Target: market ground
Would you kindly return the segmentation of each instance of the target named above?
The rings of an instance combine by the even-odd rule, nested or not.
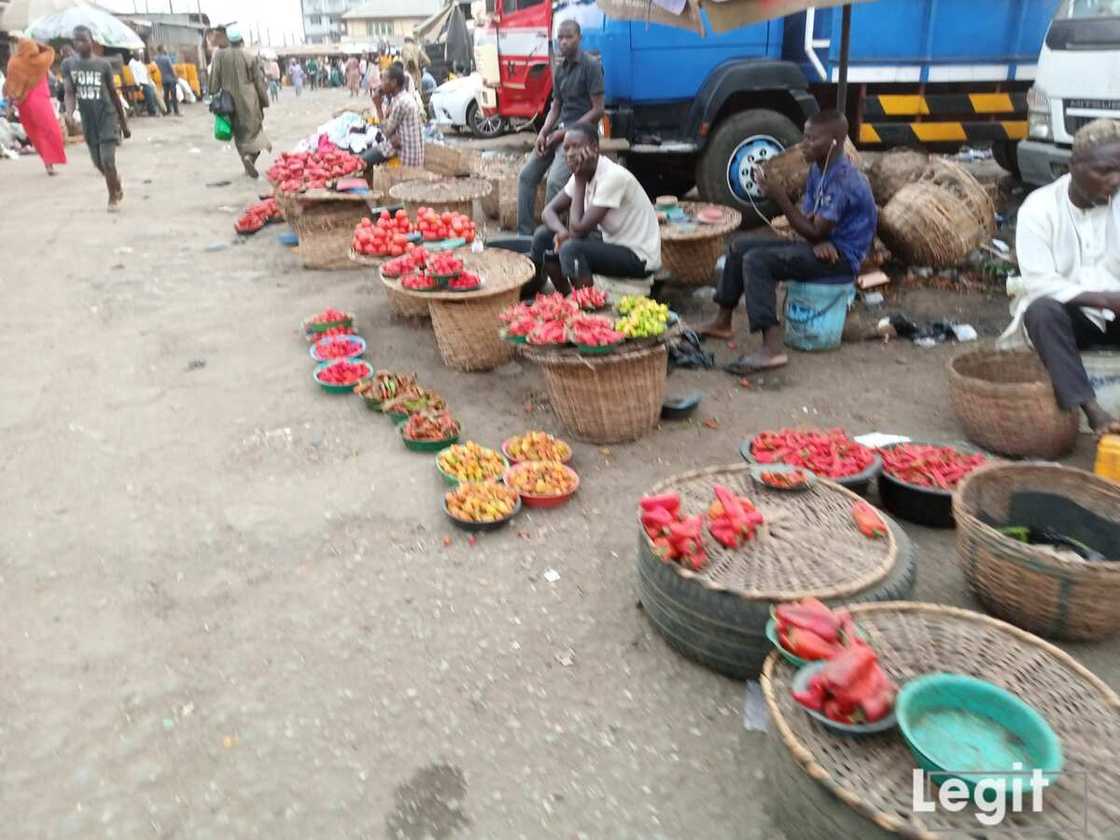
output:
[[[413,370],[447,397],[471,438],[490,444],[532,426],[560,433],[534,368],[515,364],[486,375],[458,375],[442,367],[430,333],[390,322],[383,296],[366,273],[306,273],[270,229],[242,244],[233,242],[234,215],[267,184],[245,180],[233,151],[209,139],[210,119],[197,105],[181,120],[138,120],[118,156],[126,191],[123,213],[107,215],[103,186],[80,145],[59,178],[47,179],[35,159],[0,163],[6,212],[0,215],[0,281],[6,313],[0,398],[0,595],[5,624],[0,651],[0,832],[9,837],[323,838],[436,837],[781,837],[763,807],[769,794],[760,735],[741,726],[743,686],[690,664],[667,648],[638,608],[634,572],[634,500],[656,480],[703,465],[736,462],[739,439],[758,429],[807,422],[949,439],[960,434],[946,399],[945,363],[952,349],[869,342],[821,356],[796,355],[788,371],[745,390],[723,373],[675,372],[670,390],[702,389],[706,396],[695,422],[665,426],[633,446],[575,446],[583,487],[567,509],[523,517],[517,526],[469,545],[438,510],[442,487],[429,458],[404,452],[391,426],[353,399],[327,396],[312,385],[299,320],[329,304],[357,311],[377,365]],[[918,599],[970,606],[949,534],[910,527],[920,549]],[[904,295],[897,304],[915,316],[964,316],[991,334],[1002,319],[1003,301],[926,291]],[[325,119],[346,97],[332,91],[285,99],[267,118],[278,152]],[[1071,647],[1072,653],[1120,688],[1120,644]],[[698,321],[711,307],[696,297],[683,314]],[[1087,463],[1091,446],[1085,439],[1073,461]]]

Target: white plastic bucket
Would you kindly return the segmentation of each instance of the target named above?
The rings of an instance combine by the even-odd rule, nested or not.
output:
[[[1103,408],[1115,417],[1120,417],[1120,351],[1087,351],[1082,354],[1082,360],[1096,394],[1097,400]],[[1091,431],[1083,414],[1081,420],[1081,431],[1087,433]]]

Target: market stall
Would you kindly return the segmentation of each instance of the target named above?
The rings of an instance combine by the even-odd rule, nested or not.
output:
[[[517,301],[521,287],[535,275],[535,267],[526,257],[498,249],[489,249],[481,253],[463,253],[460,270],[476,275],[482,285],[473,291],[429,290],[409,289],[404,284],[408,278],[387,277],[382,268],[381,279],[389,294],[410,302],[415,307],[427,307],[443,361],[448,368],[465,371],[485,371],[498,367],[513,359],[513,346],[501,339],[498,330],[498,317],[500,312]]]
[[[805,490],[770,488],[759,478],[776,469],[773,465],[713,467],[676,475],[655,485],[642,500],[637,566],[639,595],[646,614],[668,643],[684,655],[735,679],[757,676],[771,647],[765,633],[773,603],[812,597],[835,603],[908,599],[914,585],[915,563],[911,546],[902,529],[885,517],[886,528],[880,538],[870,538],[861,531],[852,511],[863,502],[856,494],[834,483],[818,479]],[[676,544],[661,545],[654,535],[663,525],[648,515],[649,499],[679,497],[678,532],[699,515],[698,556],[684,554]],[[712,505],[720,500],[718,488],[726,488],[762,520],[752,531],[727,544],[715,535]]]
[[[908,683],[935,672],[966,677],[953,681],[990,700],[976,708],[998,715],[996,701],[1020,713],[991,718],[942,705],[945,731],[939,736],[932,726],[922,726],[918,705],[900,696],[893,713],[901,728],[857,736],[838,731],[811,716],[791,694],[799,670],[775,652],[766,660],[760,681],[771,721],[768,728],[771,807],[778,824],[796,825],[799,840],[918,838],[925,840],[950,836],[982,838],[1105,837],[1120,823],[1120,771],[1114,758],[1120,748],[1120,698],[1106,684],[1058,648],[1009,625],[974,612],[930,604],[889,603],[853,606],[850,615],[860,636],[871,646],[884,673],[908,695]],[[966,800],[961,809],[938,807],[927,813],[916,810],[914,769],[945,761],[992,763],[974,767],[1013,785],[1011,757],[1021,757],[1026,774],[1042,763],[1034,748],[1035,738],[1017,739],[1033,716],[1020,710],[1026,705],[1057,737],[1059,770],[1042,791],[1042,809],[1035,813],[1030,790],[1022,794],[1018,811],[1011,806],[1010,790],[1002,820],[989,826],[979,821],[976,803]],[[929,799],[938,799],[938,788],[931,784],[921,790]],[[907,738],[926,747],[922,758],[908,746]],[[963,690],[950,694],[950,702],[965,702]],[[941,767],[960,773],[973,765]],[[963,739],[969,749],[954,748]]]

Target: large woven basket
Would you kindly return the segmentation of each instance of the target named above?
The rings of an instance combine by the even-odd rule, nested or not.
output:
[[[358,267],[349,257],[355,226],[364,218],[371,217],[371,206],[382,199],[377,193],[360,196],[317,190],[295,196],[294,211],[287,219],[299,237],[299,255],[304,268],[328,270],[351,269]]]
[[[470,176],[488,181],[491,185],[491,191],[480,200],[480,208],[487,218],[496,220],[500,218],[500,186],[502,180],[511,177],[516,181],[523,164],[519,159],[505,157],[482,159],[474,167]]]
[[[918,182],[928,168],[930,157],[925,151],[907,148],[895,148],[881,155],[869,169],[868,176],[877,204],[884,207],[905,185]]]
[[[380,165],[371,168],[370,173],[371,189],[384,195],[388,195],[391,188],[399,183],[414,181],[434,181],[439,180],[439,176],[424,169],[404,166],[391,167],[387,165]]]
[[[956,265],[985,239],[986,229],[979,225],[971,209],[952,192],[934,183],[920,182],[904,185],[883,209],[880,215],[879,233],[893,254],[914,265],[942,268]]]
[[[971,173],[958,163],[943,158],[935,157],[930,162],[923,174],[921,180],[941,187],[957,197],[968,210],[980,231],[977,235],[981,240],[992,235],[995,230],[995,205],[987,190]]]
[[[517,302],[520,289],[514,288],[501,293],[467,301],[431,301],[430,306],[432,325],[443,362],[451,369],[465,371],[483,371],[495,369],[513,359],[513,346],[497,337],[498,317],[501,311]]]
[[[296,204],[296,194],[275,190],[274,197],[278,207],[283,214],[286,221],[291,223],[295,214]]]
[[[1010,456],[1051,459],[1065,455],[1073,449],[1077,438],[1078,418],[1075,411],[1063,411],[1057,403],[1048,373],[1036,355],[1029,351],[1004,352],[984,350],[965,353],[951,360],[948,365],[950,397],[953,408],[969,440],[991,451]]]
[[[475,178],[461,178],[427,182],[415,181],[398,184],[390,190],[390,196],[395,200],[403,202],[408,215],[415,215],[422,206],[441,212],[455,212],[473,218],[474,201],[485,197],[491,190],[491,184],[487,181]]]
[[[464,177],[470,175],[472,168],[480,157],[480,153],[473,150],[434,142],[424,142],[424,167],[431,172],[443,177]]]
[[[811,167],[804,155],[804,143],[797,143],[775,157],[768,160],[764,165],[767,180],[781,187],[794,201],[803,195]],[[862,164],[862,157],[850,139],[845,139],[845,154],[856,167],[860,168]]]
[[[712,284],[717,261],[724,251],[728,235],[740,226],[742,219],[741,213],[731,208],[694,202],[681,202],[680,206],[687,213],[694,215],[704,207],[715,206],[723,213],[723,221],[717,224],[697,224],[693,229],[686,232],[677,232],[672,225],[661,227],[661,246],[662,268],[670,273],[673,283],[686,286],[704,286]]]
[[[649,347],[597,357],[562,354],[543,354],[534,356],[542,368],[549,397],[554,410],[566,427],[579,439],[596,444],[608,444],[636,440],[657,426],[666,388],[668,352],[663,343]]]
[[[400,319],[410,320],[430,319],[430,311],[428,302],[402,293],[392,288],[386,288],[387,301],[391,315]]]
[[[958,554],[966,580],[989,612],[1033,632],[1065,640],[1098,640],[1120,632],[1120,562],[1087,562],[1041,546],[1031,546],[1013,539],[980,520],[986,516],[997,522],[1007,522],[1012,497],[1017,492],[1034,491],[1063,496],[1103,518],[1115,521],[1120,511],[1120,486],[1087,472],[1054,464],[1037,463],[997,464],[976,470],[963,481],[954,495],[953,506],[958,535]]]
[[[518,207],[519,171],[507,175],[499,180],[499,223],[502,230],[516,231],[518,227]],[[537,189],[534,202],[534,225],[540,225],[542,218],[543,211],[546,201],[546,181],[542,180]]]

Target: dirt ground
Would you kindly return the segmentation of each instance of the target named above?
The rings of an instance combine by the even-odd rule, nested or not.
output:
[[[666,426],[633,446],[575,447],[584,487],[567,509],[524,516],[515,527],[470,544],[439,512],[441,484],[429,458],[405,452],[390,425],[352,398],[327,396],[313,385],[299,320],[328,305],[356,310],[378,366],[411,369],[447,397],[469,437],[491,445],[530,426],[560,433],[533,366],[515,364],[483,376],[451,373],[440,362],[431,333],[390,322],[383,295],[366,272],[304,272],[272,227],[241,244],[232,233],[236,213],[268,184],[244,179],[234,152],[210,139],[211,122],[201,104],[180,120],[137,120],[118,157],[127,195],[122,214],[106,214],[103,184],[79,145],[59,178],[47,179],[35,159],[0,163],[7,212],[0,214],[0,280],[6,315],[0,351],[10,362],[0,381],[0,597],[5,626],[0,652],[0,833],[10,837],[307,838],[456,837],[781,838],[763,808],[769,792],[762,752],[765,736],[742,727],[743,686],[693,665],[668,649],[637,607],[632,514],[636,498],[656,480],[703,465],[736,462],[739,440],[759,428],[809,422],[935,438],[960,437],[947,397],[944,365],[955,349],[869,342],[819,356],[797,355],[787,370],[744,389],[724,373],[677,371],[670,391],[703,390],[706,399],[692,422]],[[921,550],[917,599],[970,606],[949,533],[907,527]],[[286,94],[267,122],[278,153],[321,122],[346,98],[337,93]],[[1002,321],[1003,299],[906,292],[890,305],[919,318],[960,313],[992,334]],[[1120,643],[1071,647],[1073,654],[1120,689]],[[698,322],[712,307],[697,295],[682,304],[684,317]],[[1072,462],[1087,464],[1092,446],[1083,440]]]

